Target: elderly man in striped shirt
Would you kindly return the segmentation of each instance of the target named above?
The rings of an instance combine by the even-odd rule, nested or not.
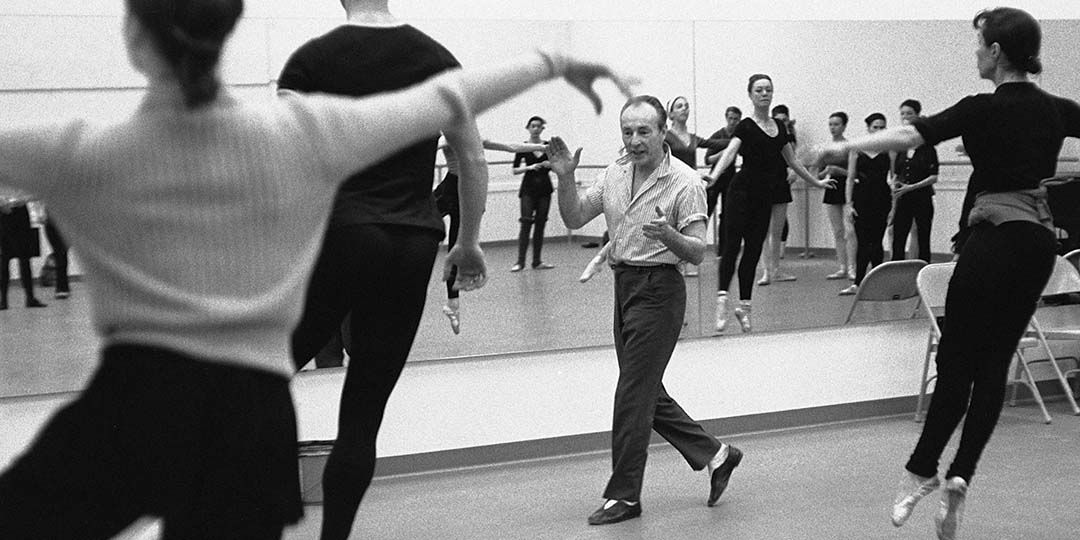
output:
[[[584,194],[578,194],[574,172],[580,160],[581,148],[572,153],[562,138],[552,137],[549,153],[551,168],[557,176],[559,211],[568,228],[579,228],[603,213],[613,243],[607,258],[615,273],[614,342],[619,365],[619,376],[615,396],[612,437],[613,471],[604,494],[605,504],[588,518],[590,524],[599,525],[618,522],[641,516],[640,493],[651,430],[656,430],[680,452],[694,470],[708,469],[710,480],[709,506],[713,506],[728,484],[732,470],[740,463],[742,452],[717,440],[686,414],[664,389],[662,379],[683,324],[686,298],[685,283],[676,265],[682,261],[700,264],[706,247],[706,197],[699,173],[672,157],[664,142],[667,129],[666,113],[660,101],[650,95],[630,98],[619,115],[626,156],[608,167]]]

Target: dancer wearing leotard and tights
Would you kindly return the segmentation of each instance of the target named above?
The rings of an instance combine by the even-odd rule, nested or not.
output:
[[[813,185],[825,188],[834,187],[835,181],[819,181],[796,160],[784,126],[768,115],[773,93],[772,79],[767,75],[755,74],[750,77],[747,89],[754,108],[753,115],[740,121],[730,143],[709,174],[711,183],[718,181],[720,174],[732,164],[737,153],[743,157],[742,167],[733,179],[728,191],[730,201],[724,207],[729,216],[725,220],[725,249],[720,262],[720,280],[717,300],[716,331],[721,332],[726,328],[728,289],[735,272],[736,259],[743,250],[738,266],[740,305],[734,310],[743,332],[750,332],[752,328],[750,316],[753,281],[769,223],[772,203],[771,195],[777,175],[784,174],[783,168],[785,164],[793,169],[800,178]]]
[[[839,268],[836,272],[825,276],[830,280],[854,278],[856,243],[854,230],[845,214],[848,156],[829,156],[824,161],[818,172],[818,179],[830,178],[837,181],[837,189],[824,191],[823,200],[834,236],[836,257]],[[828,120],[828,126],[833,142],[845,142],[844,132],[848,122],[848,115],[842,111],[833,113]]]
[[[890,181],[894,155],[889,152],[853,152],[848,158],[848,173],[853,180],[846,186],[848,203],[845,208],[849,219],[853,224],[857,243],[855,258],[855,277],[854,284],[840,291],[840,295],[854,295],[871,266],[880,265],[884,259],[883,241],[892,204]],[[880,113],[872,113],[865,120],[869,134],[886,128],[886,117]]]
[[[1040,180],[1054,176],[1064,137],[1080,137],[1080,104],[1048,93],[1031,82],[1027,74],[1041,72],[1039,57],[1041,34],[1038,22],[1024,11],[1010,8],[998,8],[978,13],[974,19],[977,67],[980,77],[994,82],[995,92],[969,96],[936,115],[915,119],[911,125],[827,147],[827,153],[842,154],[852,151],[900,151],[925,144],[934,145],[961,136],[973,167],[958,245],[959,254],[947,294],[945,322],[936,357],[938,378],[920,438],[903,471],[892,512],[893,523],[899,527],[908,519],[917,501],[942,486],[938,474],[938,462],[950,437],[963,419],[963,426],[956,455],[944,476],[944,491],[934,520],[939,539],[954,539],[960,525],[964,504],[979,458],[994,429],[1002,408],[1008,371],[1014,351],[1029,322],[1054,265],[1055,240],[1051,221],[1045,212],[1046,190],[1040,188]],[[1037,465],[1012,459],[1013,466]]]

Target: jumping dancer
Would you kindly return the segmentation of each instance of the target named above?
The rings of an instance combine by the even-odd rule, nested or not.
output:
[[[915,119],[910,125],[826,147],[829,154],[842,154],[852,151],[894,152],[962,137],[973,167],[964,206],[956,267],[947,292],[946,321],[936,357],[938,378],[921,436],[903,472],[892,512],[893,523],[898,527],[908,519],[917,501],[941,487],[937,466],[945,446],[961,420],[965,419],[956,456],[944,476],[944,490],[935,521],[939,539],[955,539],[976,464],[996,425],[1002,407],[1008,371],[1015,348],[1025,330],[1053,268],[1055,240],[1040,180],[1054,176],[1064,137],[1080,137],[1080,104],[1049,94],[1032,83],[1027,75],[1043,71],[1039,56],[1041,32],[1038,22],[1024,11],[1007,7],[979,12],[974,18],[978,74],[996,84],[995,92],[970,96],[934,116]]]

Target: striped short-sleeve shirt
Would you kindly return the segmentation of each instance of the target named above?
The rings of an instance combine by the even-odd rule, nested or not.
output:
[[[700,175],[681,161],[671,159],[671,152],[667,152],[662,162],[642,184],[636,194],[631,194],[635,166],[631,163],[609,165],[594,184],[586,192],[586,216],[589,220],[602,213],[605,217],[612,244],[608,257],[608,263],[638,265],[679,264],[679,257],[659,241],[644,237],[642,227],[657,217],[656,208],[660,208],[671,225],[680,232],[693,222],[707,220],[705,188]],[[700,238],[705,240],[703,231]]]

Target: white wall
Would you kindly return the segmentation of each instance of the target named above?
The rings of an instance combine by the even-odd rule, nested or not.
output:
[[[723,109],[733,104],[749,111],[744,82],[751,72],[770,72],[776,84],[776,102],[790,105],[802,140],[811,143],[827,139],[826,116],[836,110],[846,110],[852,118],[849,134],[862,133],[861,117],[880,110],[895,124],[897,104],[908,96],[922,100],[928,113],[941,109],[964,95],[991,88],[975,76],[971,16],[984,5],[981,1],[941,3],[921,0],[882,2],[773,0],[766,2],[688,0],[673,10],[669,3],[559,0],[538,5],[520,1],[397,0],[390,7],[448,46],[466,66],[511,59],[538,46],[556,47],[603,60],[643,79],[639,91],[666,99],[687,94],[692,104],[691,128],[706,136],[722,124]],[[123,1],[6,0],[0,10],[0,126],[73,116],[102,120],[127,116],[139,102],[143,81],[127,64],[121,37]],[[309,38],[331,28],[344,18],[335,0],[251,0],[223,61],[223,78],[243,99],[272,100],[276,77],[291,51]],[[599,86],[608,106],[598,118],[585,100],[561,83],[547,83],[483,115],[478,121],[485,136],[495,140],[524,140],[524,120],[537,113],[549,120],[547,135],[560,135],[585,148],[584,163],[602,164],[612,160],[620,147],[616,117],[621,99],[608,83]],[[1043,19],[1045,72],[1040,83],[1050,91],[1080,98],[1080,50],[1071,44],[1080,26],[1080,4],[1048,1],[1013,2]],[[481,240],[512,240],[517,234],[517,182],[506,166],[492,167],[492,194]],[[831,247],[827,222],[820,208],[811,205],[811,246]],[[794,246],[802,245],[802,210],[793,207]],[[951,142],[938,147],[942,160],[957,159]],[[954,221],[936,221],[941,238],[950,236]],[[566,233],[557,217],[552,218],[551,235]],[[604,227],[598,221],[582,232],[598,235]],[[1080,156],[1076,143],[1068,145],[1066,156]],[[509,155],[489,152],[490,161],[507,160]],[[935,250],[945,241],[936,237]]]

